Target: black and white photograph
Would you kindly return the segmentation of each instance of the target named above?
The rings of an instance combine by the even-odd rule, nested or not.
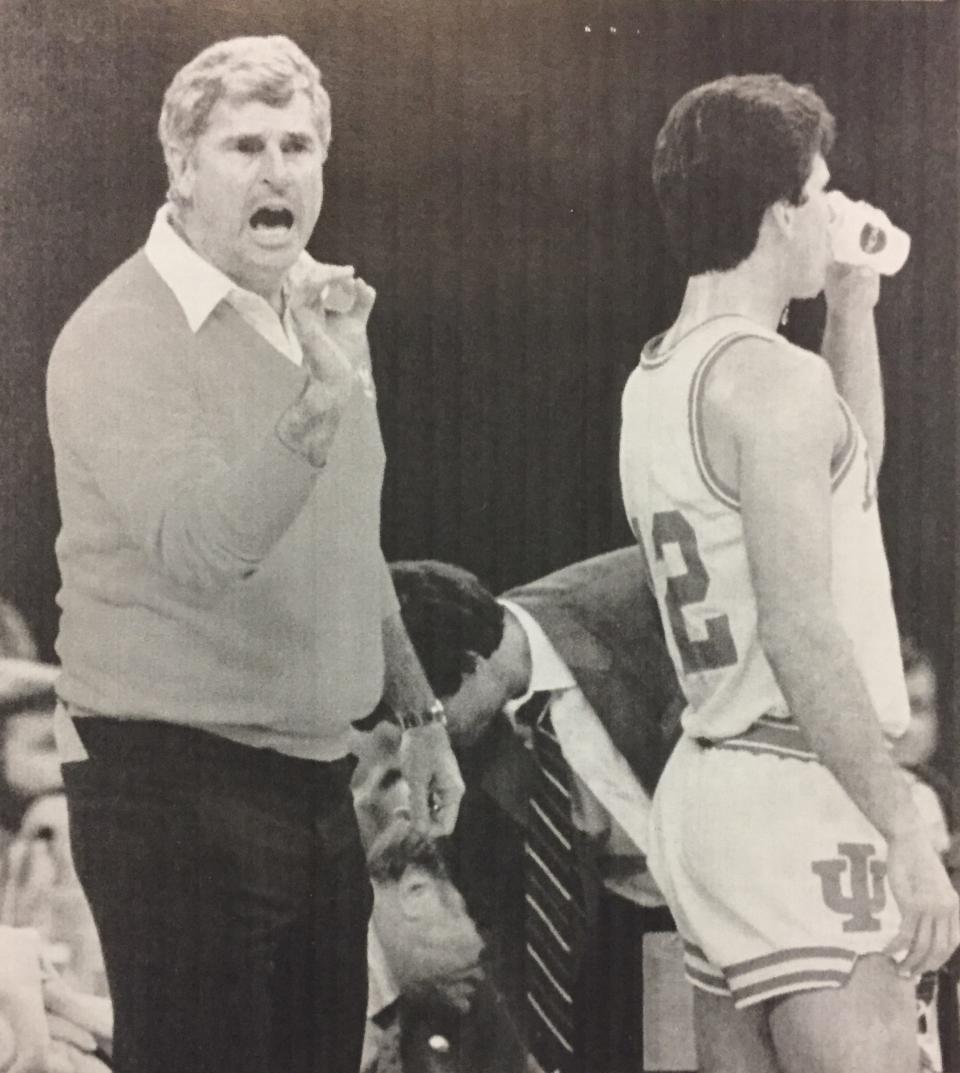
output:
[[[960,2],[941,0],[5,0],[0,48],[0,324],[0,1073],[960,1073]]]

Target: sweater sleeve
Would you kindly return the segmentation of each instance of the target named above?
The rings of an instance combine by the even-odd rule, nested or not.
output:
[[[147,554],[157,568],[181,584],[212,590],[251,575],[300,512],[311,493],[318,471],[284,447],[272,429],[238,456],[227,459],[210,434],[187,355],[175,332],[160,319],[131,306],[69,324],[54,347],[48,378],[48,415],[60,482],[67,478],[90,482],[130,541]]]
[[[381,553],[381,618],[386,619],[400,612],[400,607],[389,568]]]

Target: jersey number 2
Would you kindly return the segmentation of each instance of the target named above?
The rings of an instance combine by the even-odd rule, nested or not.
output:
[[[705,619],[703,623],[707,639],[695,640],[690,637],[683,609],[705,601],[709,585],[709,578],[697,545],[696,532],[681,512],[673,510],[655,514],[653,518],[653,539],[657,560],[664,560],[664,546],[671,544],[678,546],[686,572],[667,577],[666,600],[672,630],[682,661],[684,671],[688,674],[736,665],[738,658],[727,615],[718,615]]]

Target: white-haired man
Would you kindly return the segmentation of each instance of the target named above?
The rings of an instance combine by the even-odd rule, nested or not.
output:
[[[284,36],[223,41],[205,50],[176,74],[165,96],[159,127],[170,188],[145,246],[102,283],[71,318],[54,347],[49,373],[48,407],[63,525],[57,547],[62,576],[58,729],[77,865],[100,929],[116,1016],[115,1067],[118,1071],[352,1070],[359,1064],[366,993],[365,955],[370,893],[349,792],[348,727],[383,698],[405,727],[404,750],[416,817],[442,834],[453,827],[462,787],[438,706],[408,643],[378,541],[383,458],[365,329],[375,292],[348,269],[319,265],[304,252],[321,207],[330,125],[329,101],[314,64]]]

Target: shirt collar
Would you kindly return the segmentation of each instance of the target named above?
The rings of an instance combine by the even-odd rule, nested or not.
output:
[[[169,217],[170,204],[164,204],[157,212],[144,249],[148,259],[161,278],[170,288],[181,307],[191,330],[196,333],[219,303],[234,292],[241,294],[253,294],[240,287],[223,272],[200,255],[174,230]],[[303,272],[313,259],[304,250],[291,270],[291,274]]]
[[[531,659],[531,677],[527,693],[508,704],[507,710],[514,710],[527,700],[534,692],[563,690],[576,687],[577,683],[573,675],[556,650],[535,618],[521,606],[509,600],[500,600],[501,605],[515,616],[528,641]]]

